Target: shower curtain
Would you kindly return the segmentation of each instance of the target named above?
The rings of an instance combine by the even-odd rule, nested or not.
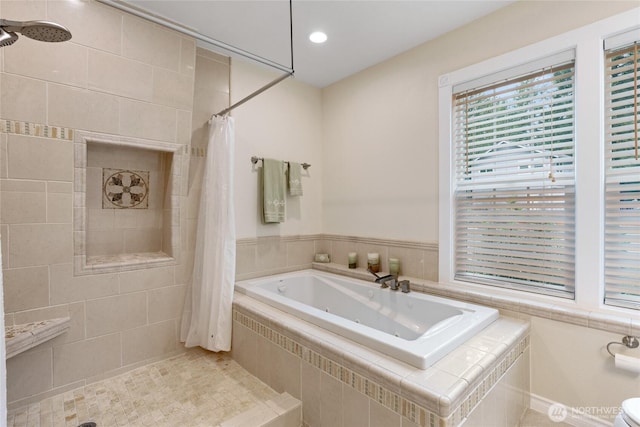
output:
[[[189,301],[185,301],[185,313],[181,337],[187,347],[200,346],[211,351],[229,351],[231,346],[232,304],[235,272],[236,247],[233,184],[234,166],[234,122],[232,117],[215,117],[210,125],[209,138],[204,170],[197,227],[195,255],[192,279],[190,307],[191,314],[189,319],[187,308]]]

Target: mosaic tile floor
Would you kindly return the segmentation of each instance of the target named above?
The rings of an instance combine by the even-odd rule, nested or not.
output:
[[[85,422],[93,421],[100,427],[141,427],[145,426],[164,427],[212,427],[262,402],[277,396],[276,392],[250,374],[228,356],[208,352],[197,348],[178,356],[133,370],[127,373],[82,387],[9,412],[7,427],[76,427]]]

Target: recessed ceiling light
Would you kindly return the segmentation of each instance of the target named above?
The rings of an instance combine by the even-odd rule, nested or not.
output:
[[[314,43],[324,43],[327,39],[327,35],[323,32],[318,31],[311,33],[309,36],[310,41]]]

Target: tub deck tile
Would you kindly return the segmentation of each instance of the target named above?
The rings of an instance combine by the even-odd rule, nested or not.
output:
[[[298,343],[301,347],[301,360],[338,379],[355,390],[419,426],[434,426],[447,427],[459,424],[474,408],[529,346],[529,324],[523,320],[501,317],[463,345],[461,349],[453,351],[452,360],[464,353],[465,357],[472,355],[467,363],[461,367],[446,356],[435,365],[425,370],[413,367],[311,324],[261,302],[236,292],[234,299],[234,320],[256,332],[261,331],[260,321],[268,322],[269,327],[275,327],[271,339],[280,339],[281,331],[286,331],[286,338]]]

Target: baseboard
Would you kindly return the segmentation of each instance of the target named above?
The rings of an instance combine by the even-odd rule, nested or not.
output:
[[[575,427],[612,427],[614,419],[618,412],[618,408],[600,407],[571,407],[558,402],[555,402],[541,396],[530,394],[530,409],[549,416],[550,421],[557,422],[563,422]],[[609,419],[598,418],[589,412],[601,412],[599,413]]]

